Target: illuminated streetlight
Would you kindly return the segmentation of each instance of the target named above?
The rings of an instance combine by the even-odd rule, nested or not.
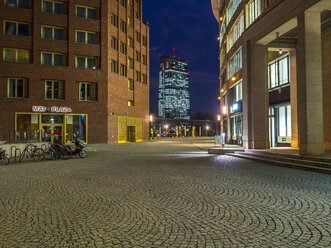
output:
[[[234,75],[231,79],[233,81],[235,81],[237,79]]]
[[[221,116],[219,114],[217,117],[218,121],[222,120],[221,119]]]
[[[150,122],[153,122],[153,115],[150,115]]]
[[[223,106],[223,113],[224,115],[227,114],[227,107],[225,106]]]

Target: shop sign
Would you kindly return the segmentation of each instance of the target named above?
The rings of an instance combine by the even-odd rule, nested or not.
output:
[[[32,109],[33,112],[38,112],[42,113],[46,112],[59,113],[71,113],[72,111],[73,110],[69,107],[60,107],[54,106],[50,107],[40,106],[33,106]]]

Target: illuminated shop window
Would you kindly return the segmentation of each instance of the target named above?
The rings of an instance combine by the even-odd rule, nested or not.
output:
[[[66,115],[66,143],[71,143],[74,141],[74,137],[78,134],[78,138],[85,143],[87,142],[87,115]]]

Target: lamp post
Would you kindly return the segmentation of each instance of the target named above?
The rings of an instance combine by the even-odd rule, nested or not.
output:
[[[221,122],[220,124],[221,119],[221,115],[218,115],[217,118],[218,122],[217,123],[217,135],[219,135],[221,130],[220,131],[221,126]]]
[[[150,139],[153,139],[154,138],[154,134],[153,129],[154,131],[153,126],[153,115],[150,115],[150,123],[149,121],[150,125]]]

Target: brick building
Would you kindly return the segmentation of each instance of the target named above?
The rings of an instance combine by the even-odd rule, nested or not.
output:
[[[331,150],[331,101],[330,94],[331,90],[330,69],[331,61],[330,57],[331,49],[331,0],[211,0],[214,15],[219,23],[220,59],[220,75],[221,127],[223,132],[227,134],[227,142],[243,145],[247,149],[263,149],[271,147],[289,146],[300,149],[300,154],[323,154],[325,150]]]
[[[78,133],[81,139],[89,143],[121,143],[148,140],[149,96],[149,26],[142,22],[142,0],[96,0],[92,1],[82,0],[5,0],[0,2],[0,101],[1,105],[0,118],[0,140],[19,140],[28,135],[30,141],[53,141],[57,139],[69,144],[74,133]]]

